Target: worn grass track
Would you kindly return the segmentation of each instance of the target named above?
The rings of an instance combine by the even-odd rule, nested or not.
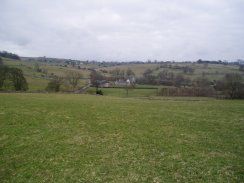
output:
[[[91,96],[87,95],[40,94],[0,94],[0,182],[222,182],[244,182],[244,176],[244,142],[244,101],[207,100],[202,101],[172,100],[156,100]]]

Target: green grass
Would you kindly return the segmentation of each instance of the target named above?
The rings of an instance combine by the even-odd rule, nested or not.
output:
[[[141,89],[136,88],[130,89],[128,89],[128,96],[127,95],[127,90],[124,88],[98,88],[102,90],[103,94],[103,95],[108,96],[124,97],[144,97],[155,96],[157,94],[157,90],[156,88],[154,89],[148,88],[150,89],[145,88]],[[87,92],[89,94],[93,94],[93,96],[96,92],[96,88],[94,87],[90,87]]]
[[[202,100],[196,101],[183,99],[176,100],[162,100],[156,97],[154,100],[83,95],[45,94],[0,94],[0,182],[96,182],[205,182],[244,182],[244,172],[244,105],[244,101],[212,100]]]
[[[29,88],[28,91],[45,91],[46,87],[49,84],[47,83],[51,80],[44,79],[42,78],[38,78],[31,76],[27,76],[24,78],[26,78],[28,85]]]

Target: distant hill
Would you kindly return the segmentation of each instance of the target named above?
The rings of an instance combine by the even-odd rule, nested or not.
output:
[[[65,74],[70,71],[76,71],[81,73],[85,79],[80,81],[80,86],[84,85],[89,79],[91,71],[95,71],[105,77],[109,78],[114,77],[115,70],[119,70],[120,74],[119,78],[127,77],[124,75],[129,68],[135,75],[137,84],[158,85],[172,85],[171,79],[180,80],[184,79],[180,84],[186,85],[190,86],[202,78],[206,80],[211,84],[223,78],[227,73],[237,73],[244,77],[244,72],[242,66],[243,60],[239,60],[231,63],[219,61],[205,61],[201,60],[196,62],[147,62],[142,62],[138,61],[132,62],[107,62],[85,61],[58,58],[36,57],[20,57],[20,60],[5,57],[1,57],[4,63],[10,67],[20,68],[23,72],[29,84],[29,91],[44,91],[49,81],[56,76],[61,77],[65,77]],[[150,80],[146,81],[143,81],[145,73],[148,69],[150,72]]]
[[[73,63],[77,64],[82,63],[82,61],[70,59],[58,58],[51,58],[47,57],[43,56],[45,57],[21,57],[20,56],[21,60],[26,61],[36,61],[43,62],[58,63],[71,63],[69,64]]]
[[[177,75],[177,74],[181,74],[185,77],[191,79],[204,76],[210,80],[215,80],[219,79],[228,73],[233,73],[233,72],[242,74],[243,76],[243,72],[239,70],[240,66],[235,64],[216,64],[198,63],[194,62],[196,63],[157,63],[133,64],[123,64],[116,66],[101,67],[97,68],[97,70],[103,73],[108,73],[117,68],[124,70],[130,68],[136,75],[138,77],[142,76],[146,69],[151,69],[152,71],[152,75],[156,75],[155,76],[161,72],[168,71],[166,72],[171,72]],[[187,69],[191,68],[193,70],[189,72],[188,73]]]

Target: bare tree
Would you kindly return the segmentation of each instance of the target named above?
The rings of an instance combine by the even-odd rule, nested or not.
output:
[[[0,56],[0,66],[4,65],[3,64],[2,58]]]
[[[134,82],[129,80],[128,78],[126,81],[125,91],[126,89],[126,96],[127,98],[129,94],[129,90],[131,90],[135,88],[135,83]]]
[[[225,86],[229,96],[231,99],[244,98],[244,86],[242,82],[243,80],[241,75],[237,73],[228,73],[230,74],[226,74],[224,78]]]
[[[63,81],[63,78],[59,77],[54,77],[48,84],[46,88],[47,91],[52,92],[59,92],[60,90],[61,85]]]
[[[136,76],[135,75],[135,74],[129,67],[126,72],[126,77],[129,78]]]
[[[76,86],[77,86],[79,81],[83,76],[80,72],[74,71],[70,71],[66,73],[66,78],[70,85],[73,87],[73,91],[75,90]]]

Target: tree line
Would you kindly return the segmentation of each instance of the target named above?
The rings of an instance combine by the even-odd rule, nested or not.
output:
[[[16,54],[5,51],[0,51],[0,57],[3,57],[13,59],[20,60],[20,57]]]
[[[207,79],[206,74],[203,73],[202,75],[194,79],[191,79],[185,75],[193,75],[194,69],[188,66],[176,68],[182,70],[182,73],[175,73],[165,69],[156,74],[155,74],[153,69],[146,69],[143,73],[141,77],[136,77],[136,83],[139,84],[155,85],[164,86],[164,87],[158,90],[158,95],[167,96],[200,96],[217,97],[232,98],[230,99],[244,98],[244,87],[242,75],[238,73],[231,73],[225,74],[223,78],[216,80],[211,81]],[[105,70],[100,72],[95,71],[91,72],[91,81],[92,85],[98,87],[101,82],[106,81],[114,81],[131,77],[135,77],[135,73],[130,69],[124,70],[117,68],[109,71]],[[158,70],[157,67],[155,70]]]

